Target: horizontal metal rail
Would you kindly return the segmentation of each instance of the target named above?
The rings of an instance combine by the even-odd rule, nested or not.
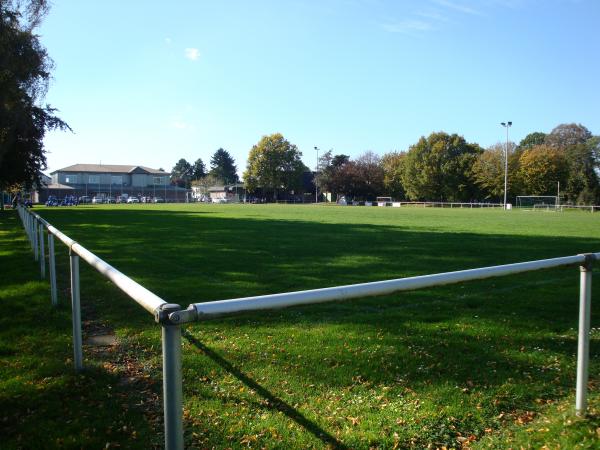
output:
[[[221,316],[256,310],[271,309],[381,295],[390,294],[395,292],[406,291],[502,276],[563,266],[580,265],[586,262],[586,255],[571,256],[480,268],[427,275],[358,284],[310,290],[205,302],[191,304],[187,310],[179,311],[170,314],[169,318],[176,323],[183,323],[199,320],[206,320]],[[591,254],[593,258],[600,259],[600,253]]]
[[[66,235],[35,213],[30,213],[47,228],[48,232],[60,239],[74,253],[78,255],[91,266],[111,281],[126,294],[154,316],[160,310],[162,306],[168,303],[112,266],[107,263]]]

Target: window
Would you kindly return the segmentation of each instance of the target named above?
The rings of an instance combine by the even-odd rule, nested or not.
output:
[[[76,184],[77,182],[77,175],[66,175],[65,178],[65,183],[70,184]]]
[[[122,184],[122,176],[111,176],[111,184],[116,185],[114,184],[118,185]]]
[[[166,184],[165,181],[165,177],[154,177],[153,182],[155,185],[159,185]]]
[[[88,178],[88,183],[91,184],[99,184],[100,182],[100,176],[98,175],[90,175]]]

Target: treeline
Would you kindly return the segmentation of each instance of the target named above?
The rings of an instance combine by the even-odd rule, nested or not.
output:
[[[328,151],[319,161],[319,171],[315,181],[321,190],[358,199],[371,200],[378,196],[391,196],[398,200],[467,202],[472,201],[484,201],[502,202],[504,194],[505,155],[506,143],[497,143],[485,150],[475,143],[468,143],[461,135],[437,132],[421,138],[406,151],[388,153],[380,157],[369,151],[353,160],[346,155],[335,155]],[[513,200],[518,195],[557,195],[560,182],[561,201],[577,204],[596,204],[600,202],[600,137],[594,135],[584,126],[577,124],[560,124],[548,134],[537,132],[529,134],[518,145],[508,142],[508,200]]]
[[[549,133],[536,132],[528,134],[520,143],[497,143],[485,150],[476,143],[469,143],[461,135],[438,132],[422,137],[405,151],[391,152],[381,156],[369,151],[353,159],[344,154],[334,154],[331,149],[319,158],[317,170],[314,174],[302,163],[300,150],[280,134],[265,135],[250,151],[243,178],[247,191],[274,200],[307,193],[316,188],[322,193],[331,193],[333,201],[341,195],[354,200],[372,200],[379,196],[390,196],[397,200],[466,202],[477,201],[502,202],[504,194],[505,155],[508,145],[508,199],[512,202],[517,195],[557,195],[559,183],[562,202],[577,204],[600,204],[600,137],[594,136],[586,127],[579,124],[560,124]],[[201,158],[191,165],[182,158],[172,170],[172,183],[188,187],[192,184],[207,186],[217,184],[238,182],[235,162],[227,151],[219,148],[211,159],[211,169],[207,172]]]
[[[237,173],[237,167],[234,159],[229,152],[220,147],[212,156],[210,162],[210,169],[207,170],[206,165],[200,157],[192,164],[182,157],[171,170],[171,184],[176,185],[180,187],[189,188],[193,185],[204,186],[208,187],[221,184],[237,183],[239,180]]]

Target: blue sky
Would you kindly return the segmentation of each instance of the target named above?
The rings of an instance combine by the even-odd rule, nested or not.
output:
[[[49,171],[76,163],[137,164],[169,170],[181,156],[191,162],[200,157],[207,163],[216,149],[223,146],[235,157],[241,175],[249,150],[263,135],[280,132],[299,148],[307,165],[314,168],[316,156],[313,147],[356,156],[368,149],[381,155],[392,150],[406,150],[422,136],[440,130],[458,134],[485,147],[504,139],[505,133],[499,122],[513,120],[510,136],[516,142],[532,131],[549,132],[557,123],[580,122],[596,134],[600,134],[600,34],[600,0],[385,0],[173,1],[106,1],[56,0],[39,33],[55,63],[54,78],[46,99],[72,127],[75,133],[53,132],[46,137]]]

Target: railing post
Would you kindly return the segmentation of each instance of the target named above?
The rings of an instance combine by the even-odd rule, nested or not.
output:
[[[36,219],[32,217],[32,225],[31,230],[33,241],[33,246],[35,262],[39,260],[39,246],[38,242],[37,223],[37,219]]]
[[[57,291],[55,258],[54,245],[54,236],[48,231],[48,245],[49,257],[48,255],[49,263],[50,280],[51,294],[51,300],[53,307],[58,305]]]
[[[72,312],[73,340],[74,360],[75,370],[79,373],[83,367],[82,344],[81,318],[80,297],[79,260],[79,256],[73,252],[72,247],[70,250],[71,288]]]
[[[591,304],[592,272],[592,263],[594,259],[594,255],[588,254],[584,263],[580,267],[580,299],[579,322],[578,345],[577,370],[576,391],[576,415],[585,415],[587,408],[587,387],[588,381],[589,359],[590,326]]]
[[[39,240],[40,262],[40,273],[41,279],[45,279],[46,275],[45,249],[44,230],[44,226],[40,221],[39,226],[39,237],[38,242]]]
[[[170,322],[168,315],[172,312],[181,310],[180,305],[168,304],[163,304],[156,314],[156,320],[162,325],[163,386],[164,420],[165,450],[183,450],[183,411],[182,388],[181,359],[181,326]]]

